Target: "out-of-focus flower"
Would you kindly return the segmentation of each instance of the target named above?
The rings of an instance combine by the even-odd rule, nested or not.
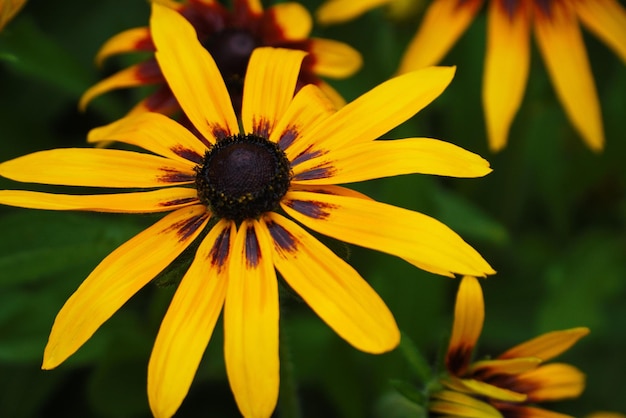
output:
[[[584,389],[585,381],[583,373],[571,365],[562,363],[545,363],[567,350],[590,331],[583,327],[547,333],[512,348],[494,359],[472,361],[472,356],[483,326],[484,316],[484,304],[481,286],[475,277],[464,277],[460,285],[456,302],[453,329],[445,360],[448,376],[441,381],[447,390],[435,395],[430,407],[431,412],[463,417],[474,416],[519,418],[544,417],[568,417],[534,406],[538,403],[578,397]],[[483,411],[484,415],[466,415],[477,410]],[[450,394],[456,392],[464,396]],[[470,403],[469,398],[475,398]]]
[[[4,28],[7,23],[16,15],[26,2],[26,0],[0,0],[0,31]]]
[[[592,413],[585,416],[585,418],[626,418],[626,415],[622,414],[622,413],[606,411],[598,411],[593,413]]]
[[[204,48],[211,53],[227,86],[237,114],[240,112],[244,76],[251,53],[255,47],[269,46],[301,50],[308,53],[303,63],[299,77],[298,88],[309,83],[317,84],[338,106],[344,103],[341,96],[319,77],[342,78],[350,76],[360,68],[362,62],[360,54],[348,45],[333,40],[309,37],[312,27],[312,18],[306,9],[298,3],[292,2],[280,3],[263,10],[260,0],[234,0],[232,11],[214,0],[188,0],[180,2],[158,0],[151,0],[177,11],[193,25]],[[91,100],[102,94],[115,89],[148,85],[158,86],[154,92],[135,106],[131,113],[153,111],[171,115],[180,109],[156,60],[152,58],[123,70],[97,83],[85,92],[80,101],[80,106],[83,110]],[[102,46],[95,60],[100,64],[106,59],[114,55],[143,51],[153,52],[155,48],[149,28],[143,27],[126,30],[113,37]]]
[[[241,121],[237,117],[216,63],[199,41],[192,25],[178,13],[154,3],[151,21],[158,65],[198,136],[163,114],[145,112],[97,129],[95,135],[146,149],[149,153],[110,149],[59,149],[34,153],[0,164],[0,175],[19,181],[56,185],[132,189],[128,192],[90,195],[55,194],[18,190],[0,190],[0,203],[27,208],[132,213],[171,213],[108,255],[72,295],[56,317],[44,355],[43,369],[55,368],[81,347],[125,302],[183,253],[197,238],[201,241],[190,267],[182,279],[159,330],[148,368],[148,395],[152,410],[157,417],[173,416],[186,395],[223,307],[225,361],[230,385],[243,416],[269,417],[276,404],[279,385],[278,327],[279,317],[278,285],[275,270],[329,326],[353,346],[368,353],[381,353],[395,348],[400,337],[394,318],[380,297],[354,269],[286,215],[317,232],[350,243],[396,255],[421,268],[442,275],[464,274],[483,275],[495,273],[477,252],[444,224],[423,214],[381,203],[339,184],[412,173],[478,178],[490,172],[489,164],[479,156],[446,142],[424,138],[375,141],[378,137],[409,118],[441,94],[453,78],[454,69],[444,67],[424,69],[389,80],[337,111],[319,88],[308,84],[293,96],[305,52],[265,47],[253,51],[245,78]]]
[[[506,147],[510,127],[522,101],[528,77],[530,61],[530,38],[532,30],[556,92],[570,121],[590,148],[596,151],[602,150],[605,141],[599,100],[580,28],[580,22],[626,62],[626,10],[615,0],[488,0],[487,44],[482,94],[489,144],[494,152]],[[426,10],[421,26],[410,43],[399,67],[399,73],[438,64],[471,23],[483,4],[483,0],[434,0]],[[321,20],[327,21],[339,13],[339,3],[346,3],[350,0],[331,0],[317,13]],[[388,1],[354,1],[363,11]]]

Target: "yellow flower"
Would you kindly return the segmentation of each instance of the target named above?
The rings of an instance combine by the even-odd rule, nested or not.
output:
[[[211,53],[229,90],[236,112],[240,113],[243,79],[251,52],[255,47],[268,46],[297,49],[308,52],[303,64],[298,86],[314,82],[338,104],[343,104],[343,99],[332,87],[318,77],[344,78],[350,76],[360,68],[362,63],[360,54],[348,45],[328,39],[308,38],[312,28],[312,17],[300,3],[288,2],[275,5],[264,10],[259,0],[235,0],[232,11],[213,0],[191,0],[179,2],[168,0],[151,0],[177,11],[193,25],[203,46]],[[80,106],[83,110],[92,99],[114,89],[147,85],[157,85],[158,89],[135,106],[131,113],[153,111],[171,115],[181,109],[165,81],[164,75],[155,59],[149,59],[121,71],[97,83],[85,92],[80,101]],[[148,26],[126,30],[109,39],[101,48],[95,60],[99,64],[113,55],[143,51],[154,52],[154,44]]]
[[[279,383],[278,331],[279,310],[276,268],[287,282],[335,332],[359,350],[378,354],[395,348],[400,336],[393,316],[378,295],[355,270],[289,217],[318,232],[349,243],[396,255],[427,271],[450,276],[454,273],[478,275],[493,274],[493,270],[477,252],[445,225],[423,214],[381,203],[339,184],[410,173],[473,177],[483,176],[491,170],[486,160],[451,144],[433,139],[374,140],[436,99],[452,80],[454,68],[429,68],[389,80],[337,111],[317,86],[309,84],[293,96],[305,52],[265,47],[253,51],[245,80],[240,127],[216,63],[200,43],[192,26],[180,14],[154,3],[151,21],[157,61],[179,103],[197,131],[197,135],[162,114],[148,112],[128,117],[100,129],[98,136],[143,148],[152,154],[114,149],[60,149],[38,152],[0,164],[0,175],[19,181],[57,185],[133,189],[124,193],[84,195],[52,194],[19,190],[0,190],[0,203],[28,208],[133,213],[172,212],[107,256],[68,300],[55,320],[44,355],[43,369],[53,369],[78,350],[111,315],[182,253],[198,237],[201,241],[193,262],[182,279],[159,330],[148,367],[148,396],[153,413],[160,418],[173,415],[186,395],[223,307],[226,369],[234,396],[243,416],[269,417],[276,405]]]
[[[584,418],[626,418],[626,415],[622,414],[622,413],[606,411],[599,411],[586,415],[586,417]]]
[[[588,329],[583,327],[547,333],[512,348],[494,359],[471,362],[473,352],[481,332],[484,319],[484,304],[481,286],[476,278],[465,276],[460,285],[456,302],[453,329],[445,360],[447,370],[450,375],[441,381],[447,389],[435,395],[430,407],[431,411],[439,413],[457,413],[453,416],[508,417],[543,417],[566,418],[566,415],[555,413],[533,406],[537,403],[578,397],[584,389],[584,374],[570,364],[558,363],[543,364],[570,348],[581,338],[589,333]],[[472,411],[483,411],[481,415],[462,415]]]
[[[7,23],[16,15],[26,2],[26,0],[0,0],[0,31],[4,28]]]
[[[600,106],[591,69],[579,25],[579,21],[626,62],[626,10],[615,0],[490,0],[487,13],[487,43],[482,95],[490,148],[496,152],[506,146],[510,126],[521,104],[528,76],[530,57],[530,34],[532,26],[541,53],[558,96],[571,122],[588,146],[595,151],[603,150],[604,136]],[[435,64],[441,60],[467,28],[481,8],[483,0],[434,0],[426,11],[421,25],[406,51],[399,68],[399,74]],[[326,21],[336,14],[334,11],[352,0],[332,0],[327,6],[330,11],[322,9],[317,15]],[[364,7],[370,8],[388,1],[354,1]]]

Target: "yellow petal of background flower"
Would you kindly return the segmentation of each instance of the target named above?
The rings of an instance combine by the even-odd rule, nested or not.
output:
[[[244,417],[269,417],[275,408],[278,396],[279,384],[279,311],[277,282],[272,259],[273,244],[266,227],[257,221],[249,220],[242,222],[236,237],[228,272],[229,281],[224,312],[224,347],[226,368],[231,388],[240,411]]]
[[[542,363],[541,359],[534,357],[527,357],[523,358],[501,359],[489,360],[485,360],[474,362],[470,365],[468,372],[471,373],[480,375],[482,379],[498,374],[519,374],[537,368]]]
[[[429,271],[430,266],[451,276],[455,273],[482,276],[495,273],[486,261],[454,232],[442,223],[423,214],[374,201],[350,197],[307,192],[296,192],[290,191],[284,196],[281,206],[288,214],[311,229],[340,240],[368,248],[398,256]]]
[[[193,182],[195,178],[192,164],[175,161],[157,156],[129,151],[109,149],[91,149],[75,148],[73,149],[56,149],[32,153],[0,164],[0,175],[17,181],[37,183],[73,186],[134,188],[139,187],[160,187],[166,185],[182,184]]]
[[[317,75],[335,78],[342,78],[349,77],[360,69],[363,63],[361,55],[357,50],[345,43],[329,39],[315,38],[311,38],[309,48],[313,61],[312,69]]]
[[[155,417],[172,417],[186,396],[204,352],[208,344],[216,322],[223,307],[227,285],[226,265],[236,231],[234,223],[223,220],[213,227],[200,246],[192,263],[179,285],[162,322],[154,345],[148,368],[148,395],[151,408]]]
[[[456,390],[462,390],[469,393],[496,400],[507,402],[524,402],[527,398],[527,394],[517,392],[503,388],[477,380],[471,379],[456,379],[444,382],[445,385]]]
[[[437,64],[452,47],[473,20],[482,4],[482,0],[434,0],[426,11],[419,29],[407,48],[401,61],[398,72],[401,74],[410,71]]]
[[[536,357],[541,359],[547,361],[557,356],[566,351],[576,343],[581,338],[585,336],[589,333],[589,329],[584,327],[549,332],[516,346],[508,350],[497,358],[504,359],[520,357]]]
[[[132,213],[149,213],[169,211],[193,204],[198,202],[197,191],[191,188],[165,188],[152,191],[95,195],[78,195],[56,194],[17,190],[0,190],[0,204],[33,209],[60,210],[77,210],[103,212]]]
[[[456,299],[453,327],[445,360],[446,366],[451,373],[458,376],[462,376],[466,371],[472,356],[473,350],[480,336],[484,321],[484,303],[481,285],[475,277],[465,276],[460,283]]]
[[[19,11],[23,6],[27,0],[0,0],[0,32],[4,27]]]
[[[96,56],[96,62],[98,66],[102,65],[103,61],[111,56],[119,54],[143,50],[147,50],[147,46],[152,44],[149,28],[147,27],[139,27],[126,30],[112,37],[103,44]]]
[[[93,129],[88,134],[88,142],[93,143],[105,140],[110,141],[117,141],[137,146],[165,157],[185,163],[194,165],[201,162],[207,150],[207,145],[203,144],[201,140],[175,121],[161,114],[148,112],[122,118],[106,126]]]
[[[246,74],[243,94],[241,118],[245,133],[255,133],[264,137],[268,138],[277,122],[283,115],[293,97],[302,61],[307,54],[303,51],[264,47],[255,49],[251,55]]]
[[[67,301],[56,317],[44,352],[43,369],[51,369],[56,367],[82,346],[106,320],[110,318],[124,303],[167,266],[196,238],[208,221],[208,215],[203,204],[181,209],[168,215],[149,228],[134,237],[119,247],[103,260],[83,282]]]
[[[626,62],[626,9],[615,0],[583,0],[572,2],[580,19],[584,25],[603,41],[619,55],[622,61]]]
[[[429,411],[444,414],[454,414],[453,417],[480,418],[502,418],[501,413],[497,411],[494,407],[484,402],[465,394],[447,390],[443,390],[432,395],[435,400],[429,403]]]
[[[316,17],[319,22],[323,24],[333,24],[347,21],[357,17],[372,9],[391,2],[394,0],[361,0],[357,1],[353,0],[327,0],[316,12]]]
[[[551,13],[549,17],[537,9],[535,15],[535,32],[540,51],[544,60],[558,96],[570,120],[589,147],[596,152],[602,150],[604,145],[604,137],[600,107],[592,74],[581,32],[573,10],[568,5],[557,2],[551,2]]]
[[[507,416],[512,416],[518,418],[575,418],[575,417],[539,408],[521,405],[507,405],[505,410],[502,406]]]
[[[313,25],[312,17],[306,8],[299,3],[293,2],[274,4],[265,11],[263,18],[271,20],[273,24],[280,28],[280,36],[282,40],[291,40],[295,41],[304,40],[309,36]]]
[[[407,120],[429,104],[443,92],[454,76],[455,67],[431,67],[393,78],[379,85],[340,109],[321,124],[306,130],[298,144],[299,148],[292,151],[297,153],[312,146],[313,151],[327,152],[328,150],[339,149],[349,144],[356,144],[376,139]]]
[[[514,14],[510,16],[502,1],[495,1],[489,2],[487,36],[487,45],[482,96],[490,149],[495,152],[500,150],[506,145],[510,126],[521,104],[528,77],[530,58],[530,11],[526,3],[518,2]]]
[[[512,387],[514,391],[518,387],[525,390],[528,395],[528,402],[536,402],[553,401],[578,397],[583,392],[585,385],[585,375],[575,367],[568,364],[558,363],[554,363],[545,365],[516,377],[515,382]]]
[[[199,42],[193,26],[177,12],[157,4],[152,4],[151,33],[157,50],[155,55],[161,69],[173,93],[187,116],[202,135],[209,140],[234,134],[239,131],[238,124],[227,89],[220,73],[212,57]]]
[[[162,76],[158,74],[150,74],[144,70],[149,67],[145,63],[141,63],[129,67],[118,72],[104,79],[92,86],[84,92],[79,101],[79,110],[84,111],[89,103],[95,98],[105,93],[116,89],[140,86],[159,82],[163,80]]]
[[[314,157],[294,167],[294,181],[310,184],[327,184],[348,183],[398,175],[418,173],[457,177],[476,177],[483,176],[491,172],[488,161],[477,155],[450,143],[430,138],[409,138],[405,139],[375,141],[349,146],[335,150],[316,158]]]
[[[400,334],[392,314],[382,300],[366,281],[347,263],[295,223],[275,213],[270,213],[264,219],[274,242],[274,264],[285,280],[320,317],[340,336],[359,350],[376,354],[388,351],[396,347],[400,340]]]

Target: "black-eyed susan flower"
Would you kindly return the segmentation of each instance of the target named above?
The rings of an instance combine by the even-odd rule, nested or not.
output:
[[[268,417],[277,402],[279,383],[278,331],[279,317],[277,270],[292,289],[340,336],[359,350],[379,354],[397,346],[400,334],[391,313],[377,294],[352,267],[317,240],[294,220],[313,230],[350,243],[396,255],[421,268],[443,275],[463,274],[484,275],[494,273],[486,261],[454,232],[429,216],[378,202],[338,184],[409,173],[423,173],[464,177],[480,177],[491,171],[485,159],[451,144],[433,139],[374,140],[433,101],[453,78],[454,68],[428,68],[390,80],[336,111],[317,85],[305,85],[294,97],[303,51],[264,47],[253,51],[245,79],[240,126],[218,67],[187,20],[170,9],[154,3],[151,22],[157,60],[171,88],[199,137],[163,114],[148,112],[128,117],[104,127],[95,135],[146,149],[149,153],[111,149],[58,149],[38,152],[0,164],[0,175],[19,181],[57,185],[133,189],[123,193],[83,195],[53,194],[19,190],[0,190],[0,203],[28,208],[133,213],[172,212],[115,250],[101,262],[63,306],[54,323],[44,354],[43,369],[55,368],[81,347],[108,318],[197,239],[201,241],[190,267],[182,279],[158,332],[148,369],[148,396],[153,413],[160,418],[173,415],[186,395],[217,320],[223,309],[225,362],[230,385],[243,416]]]
[[[475,416],[515,418],[551,417],[564,418],[569,416],[538,408],[535,404],[548,401],[554,401],[578,397],[584,389],[585,379],[582,372],[569,364],[559,363],[544,364],[567,350],[590,331],[583,327],[547,333],[516,346],[493,359],[472,361],[473,352],[481,332],[484,319],[484,303],[481,286],[475,277],[464,277],[460,285],[456,300],[453,329],[445,360],[448,376],[441,381],[447,389],[434,396],[430,408],[432,412],[462,417]],[[466,415],[473,411],[483,411],[482,415]]]
[[[0,31],[4,28],[7,23],[16,15],[26,2],[26,0],[0,0]]]
[[[488,5],[487,42],[482,94],[489,144],[492,150],[497,151],[506,146],[510,126],[521,104],[527,81],[530,61],[530,35],[533,30],[540,51],[555,89],[568,117],[587,145],[597,152],[604,146],[604,134],[600,106],[592,73],[579,25],[579,21],[626,62],[626,10],[615,0],[489,0]],[[426,10],[421,25],[406,51],[399,68],[400,73],[436,64],[441,60],[471,23],[483,4],[483,0],[434,0]],[[340,6],[350,0],[332,0],[317,13],[321,21],[332,20]],[[387,2],[353,2],[369,8]]]
[[[359,53],[346,44],[328,39],[309,37],[312,27],[312,17],[301,4],[294,2],[279,3],[264,10],[260,0],[234,0],[232,10],[213,0],[185,0],[180,2],[159,0],[158,3],[177,11],[193,25],[204,48],[211,53],[229,90],[236,112],[240,112],[243,79],[252,50],[257,47],[266,46],[296,49],[308,52],[301,68],[299,86],[314,82],[339,105],[343,103],[341,96],[319,77],[342,78],[350,76],[360,68],[362,61]],[[125,69],[97,83],[85,92],[80,101],[80,107],[84,109],[91,100],[102,94],[115,89],[147,85],[157,85],[156,90],[133,108],[132,112],[152,111],[172,115],[180,108],[166,82],[164,75],[155,59],[149,59]],[[148,27],[140,27],[127,30],[112,37],[101,48],[96,57],[96,61],[99,65],[110,56],[143,51],[151,52],[155,49],[153,40]]]

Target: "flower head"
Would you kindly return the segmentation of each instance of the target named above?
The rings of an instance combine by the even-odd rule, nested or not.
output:
[[[510,126],[521,104],[528,76],[530,60],[530,33],[532,28],[553,85],[570,121],[590,148],[597,151],[603,149],[604,137],[600,107],[593,77],[579,25],[579,21],[626,62],[626,11],[617,0],[488,0],[487,45],[482,95],[489,143],[491,150],[498,151],[506,146]],[[436,64],[443,58],[471,23],[481,8],[484,0],[433,0],[426,11],[421,25],[406,51],[399,68],[400,73]],[[321,11],[323,20],[332,20],[347,0],[332,0]],[[353,1],[367,9],[389,1]]]
[[[298,86],[315,83],[339,104],[344,102],[341,96],[319,77],[343,78],[351,75],[361,67],[361,57],[357,51],[345,44],[327,39],[309,38],[312,25],[312,20],[307,10],[300,3],[288,2],[275,5],[264,10],[259,0],[234,0],[232,11],[213,0],[186,0],[178,2],[168,0],[157,2],[179,12],[192,24],[203,47],[211,53],[227,86],[236,112],[240,113],[244,74],[253,49],[262,46],[270,46],[294,49],[308,52],[301,69]],[[125,69],[99,82],[86,91],[81,98],[80,107],[84,109],[92,99],[114,89],[146,85],[158,85],[156,91],[136,105],[131,113],[153,111],[171,115],[180,109],[175,97],[169,87],[157,60],[153,58]],[[100,64],[113,55],[142,51],[152,52],[156,49],[148,26],[126,30],[109,39],[101,48],[95,60]]]
[[[484,304],[481,286],[476,278],[467,276],[463,278],[458,291],[455,308],[454,325],[445,360],[446,366],[449,376],[441,382],[448,388],[435,396],[430,408],[432,412],[449,413],[456,410],[457,416],[479,416],[477,415],[461,415],[473,411],[483,411],[487,417],[567,417],[564,415],[554,413],[532,406],[537,403],[578,397],[584,389],[584,375],[576,368],[568,364],[560,363],[544,364],[569,349],[581,338],[589,333],[588,329],[583,327],[547,333],[516,346],[508,350],[494,359],[472,361],[473,352],[481,332],[484,319]]]
[[[277,274],[338,334],[361,351],[379,353],[394,349],[400,337],[394,318],[379,296],[355,270],[289,217],[316,231],[347,242],[396,255],[421,268],[440,274],[490,275],[494,271],[477,252],[446,226],[428,216],[378,202],[339,184],[401,174],[422,173],[468,177],[483,176],[490,171],[487,162],[479,156],[442,141],[423,138],[374,141],[379,136],[413,115],[442,93],[453,77],[453,68],[428,68],[388,81],[337,111],[316,85],[306,85],[294,96],[304,51],[258,47],[252,54],[245,79],[240,127],[225,84],[212,57],[198,41],[192,26],[180,14],[154,3],[151,22],[157,62],[183,110],[198,132],[197,136],[169,117],[156,113],[140,113],[95,130],[97,136],[144,148],[148,153],[111,149],[60,149],[38,152],[0,164],[0,175],[19,181],[72,186],[133,189],[123,193],[84,195],[53,194],[16,190],[0,190],[0,203],[28,208],[133,213],[172,212],[115,250],[101,262],[63,306],[54,323],[44,355],[43,369],[55,368],[82,346],[111,315],[198,239],[200,243],[190,267],[180,282],[157,336],[148,369],[148,396],[153,413],[159,417],[174,415],[186,395],[219,315],[223,309],[226,369],[234,396],[243,416],[270,416],[277,401],[279,381],[278,334],[279,312]]]

